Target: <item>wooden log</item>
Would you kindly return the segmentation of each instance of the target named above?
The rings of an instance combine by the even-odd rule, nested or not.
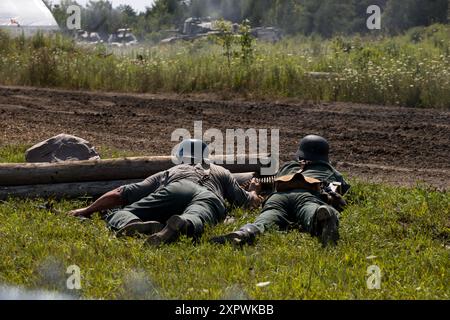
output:
[[[142,179],[129,179],[125,180],[102,181],[88,182],[59,183],[55,184],[43,184],[19,186],[0,186],[0,200],[6,200],[10,197],[19,198],[53,198],[57,199],[66,198],[70,199],[84,197],[96,198],[107,192],[124,185],[142,181]],[[233,174],[240,185],[244,184],[256,174],[252,172],[247,173],[241,173]]]
[[[56,163],[31,163],[9,164],[0,164],[0,186],[14,186],[44,184],[98,181],[125,180],[126,179],[143,179],[158,172],[166,170],[174,166],[171,157],[146,157],[126,158],[102,160],[71,161]],[[222,165],[233,173],[248,172],[259,172],[261,165],[256,156],[250,156],[245,158],[245,164],[237,164],[235,160],[233,164]],[[217,162],[217,158],[212,158],[212,162]]]

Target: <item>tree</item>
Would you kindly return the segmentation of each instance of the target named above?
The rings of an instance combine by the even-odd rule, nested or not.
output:
[[[387,4],[385,12],[383,16],[386,29],[391,33],[398,33],[415,26],[425,26],[436,22],[445,23],[447,20],[448,0],[389,0]]]
[[[120,5],[117,9],[120,13],[120,22],[121,26],[126,27],[131,27],[137,24],[138,18],[136,11],[129,5]]]

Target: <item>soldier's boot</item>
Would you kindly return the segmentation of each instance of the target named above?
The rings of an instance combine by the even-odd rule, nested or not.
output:
[[[128,224],[118,231],[117,230],[117,235],[118,237],[127,236],[135,236],[140,234],[151,235],[161,231],[164,227],[164,226],[165,225],[155,221],[141,222],[143,221],[136,221]]]
[[[260,231],[255,225],[251,224],[247,224],[238,230],[227,234],[218,236],[211,239],[210,238],[210,242],[218,244],[222,244],[229,243],[241,246],[245,244],[252,244],[255,242],[256,238],[260,233]]]
[[[154,246],[159,246],[159,245],[173,242],[177,240],[181,234],[188,234],[193,227],[190,223],[178,215],[175,215],[168,219],[166,226],[160,231],[150,236],[147,240],[147,244]]]
[[[323,247],[325,247],[330,244],[333,245],[337,245],[337,241],[339,240],[339,221],[337,216],[331,208],[326,205],[321,205],[323,206],[318,207],[315,213],[314,218],[314,235],[318,236],[321,242]]]

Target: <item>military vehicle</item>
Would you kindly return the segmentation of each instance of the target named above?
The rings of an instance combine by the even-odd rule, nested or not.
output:
[[[77,43],[84,44],[90,44],[94,45],[96,44],[100,44],[104,42],[103,40],[97,32],[90,32],[83,30],[77,30],[77,32],[75,36],[75,40]]]
[[[216,34],[220,32],[216,27],[216,21],[209,17],[203,18],[191,17],[186,19],[183,26],[183,29],[180,34],[162,40],[161,43],[172,43],[176,42],[180,40],[192,40],[208,36],[212,34]]]
[[[273,42],[277,42],[281,40],[282,38],[282,33],[280,29],[273,27],[256,27],[258,28],[254,28],[250,31],[253,37],[260,40],[264,41]]]
[[[138,40],[132,32],[132,30],[128,28],[123,28],[125,29],[119,29],[114,33],[109,36],[108,40],[108,44],[112,46],[119,47],[123,47],[132,46],[138,44]]]
[[[220,32],[216,26],[217,20],[212,20],[210,17],[204,18],[191,17],[185,20],[181,33],[171,37],[169,37],[161,41],[161,43],[173,43],[182,40],[192,40],[219,33]],[[251,34],[257,39],[264,41],[276,42],[282,39],[282,33],[280,29],[273,27],[258,27],[250,30]],[[235,23],[232,26],[232,31],[235,35],[239,33],[239,25]],[[172,31],[169,32],[179,32],[178,30]]]

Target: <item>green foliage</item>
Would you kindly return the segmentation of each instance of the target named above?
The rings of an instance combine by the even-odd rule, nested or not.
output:
[[[254,45],[253,47],[254,39],[250,32],[251,28],[248,20],[246,20],[240,25],[239,30],[239,42],[241,49],[241,56],[242,62],[246,65],[250,65],[253,61]]]
[[[214,41],[223,48],[225,57],[227,58],[228,65],[230,66],[234,54],[233,50],[233,46],[235,42],[235,37],[232,31],[232,24],[224,20],[220,20],[216,23],[216,27],[220,33],[211,36]]]
[[[7,145],[5,146],[0,146],[0,163],[18,163],[25,162],[25,153],[26,149],[30,146],[20,145]]]
[[[448,18],[447,14],[449,7],[448,1],[411,0],[388,0],[384,16],[386,29],[392,33],[398,33],[415,26],[423,26],[435,23],[446,23]]]
[[[238,34],[233,34],[233,26],[229,21],[221,20],[216,23],[216,28],[218,29],[218,33],[210,36],[212,40],[223,48],[224,55],[227,59],[228,65],[230,68],[233,57],[239,57],[242,63],[247,66],[253,62],[254,44],[254,39],[251,33],[251,29],[248,21],[244,21],[241,25],[236,26],[238,29]],[[235,45],[239,45],[240,51],[236,51]]]
[[[304,100],[348,101],[365,103],[422,107],[450,108],[450,27],[445,25],[433,25],[426,28],[414,28],[404,35],[393,37],[338,37],[327,40],[317,37],[298,37],[285,39],[275,44],[265,43],[255,40],[245,31],[237,36],[225,31],[215,38],[219,43],[212,44],[206,39],[167,46],[159,46],[119,49],[113,50],[104,46],[85,48],[76,46],[73,41],[59,35],[47,36],[39,34],[32,38],[11,38],[6,34],[0,32],[0,83],[7,85],[25,85],[46,86],[76,89],[135,92],[224,92],[237,92],[255,97],[292,97]],[[314,77],[310,72],[325,72],[326,77]]]

